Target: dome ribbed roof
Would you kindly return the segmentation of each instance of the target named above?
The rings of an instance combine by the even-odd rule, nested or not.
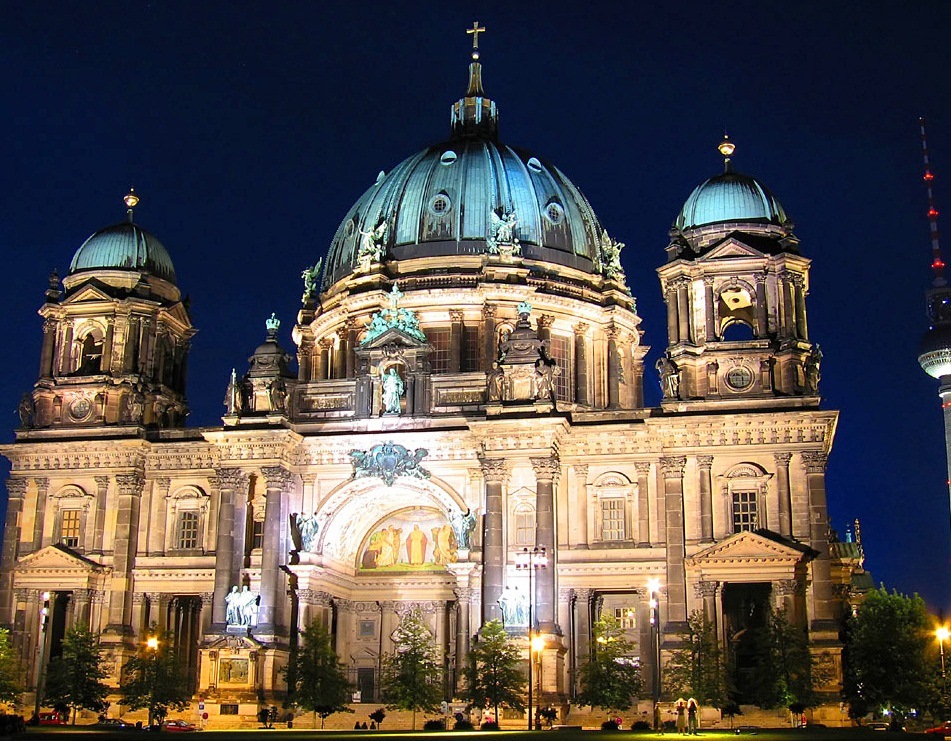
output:
[[[586,198],[560,170],[536,157],[487,138],[456,138],[409,157],[380,179],[352,207],[338,229],[329,248],[325,286],[349,274],[355,265],[362,232],[371,232],[382,222],[387,222],[386,247],[391,259],[480,254],[486,252],[486,238],[492,229],[492,213],[514,212],[517,220],[515,235],[521,243],[521,257],[557,263],[594,273],[602,227]]]
[[[90,236],[77,250],[70,265],[69,273],[100,269],[127,269],[147,272],[175,284],[176,278],[172,261],[166,249],[156,237],[134,223],[126,221],[103,229]]]
[[[675,221],[675,226],[681,230],[725,222],[766,222],[782,225],[788,221],[787,215],[779,202],[763,184],[751,177],[728,171],[707,180],[696,188],[688,198]]]

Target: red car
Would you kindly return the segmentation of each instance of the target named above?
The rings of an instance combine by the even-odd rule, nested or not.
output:
[[[197,726],[182,720],[172,720],[165,722],[162,730],[169,732],[191,732],[199,730]]]
[[[68,717],[64,714],[54,711],[52,712],[40,712],[38,718],[39,725],[68,725]]]
[[[945,721],[944,723],[938,726],[923,731],[928,734],[938,735],[945,736],[951,736],[951,721]]]

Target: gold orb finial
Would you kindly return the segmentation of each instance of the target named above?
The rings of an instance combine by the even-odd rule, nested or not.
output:
[[[724,133],[723,139],[718,146],[718,151],[725,157],[731,157],[735,150],[735,144],[729,140],[728,134]]]
[[[129,193],[124,196],[124,203],[130,210],[136,207],[140,200],[138,196],[134,193],[134,188],[130,188]]]

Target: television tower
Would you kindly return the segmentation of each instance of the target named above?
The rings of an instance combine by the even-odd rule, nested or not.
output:
[[[928,198],[928,217],[930,229],[932,250],[932,269],[934,276],[931,286],[926,293],[926,304],[930,327],[922,338],[918,360],[924,371],[939,381],[939,393],[944,419],[946,454],[948,466],[949,499],[951,499],[951,289],[943,276],[945,265],[941,255],[937,222],[938,212],[935,206],[932,185],[934,178],[930,165],[924,118],[919,118],[924,166],[924,179]]]

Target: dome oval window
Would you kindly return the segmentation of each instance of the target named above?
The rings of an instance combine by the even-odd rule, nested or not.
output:
[[[539,173],[543,172],[543,168],[539,160],[535,157],[531,157],[527,162],[527,166],[532,172]]]
[[[558,203],[552,202],[546,206],[545,213],[546,218],[553,224],[561,224],[564,220],[565,217],[563,208]]]
[[[433,215],[440,216],[445,215],[452,207],[451,201],[447,195],[441,192],[432,198],[429,203],[429,210]]]
[[[447,150],[441,155],[440,159],[441,165],[448,166],[456,162],[458,155],[452,150]]]
[[[354,225],[352,220],[347,220],[345,228],[345,237],[351,237],[354,232]]]

